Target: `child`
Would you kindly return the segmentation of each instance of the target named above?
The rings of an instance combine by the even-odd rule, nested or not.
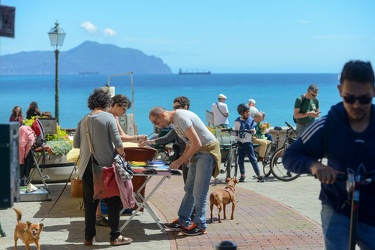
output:
[[[241,182],[245,182],[245,173],[244,160],[246,154],[250,161],[257,176],[258,183],[264,181],[263,175],[260,175],[260,171],[257,163],[257,159],[254,152],[252,141],[252,136],[255,132],[255,128],[256,124],[253,119],[248,115],[250,115],[249,111],[250,107],[246,104],[241,104],[237,106],[237,110],[240,115],[234,122],[234,130],[251,130],[251,132],[240,132],[236,133],[236,140],[239,145],[238,150],[238,162],[240,170],[241,176],[239,180]]]

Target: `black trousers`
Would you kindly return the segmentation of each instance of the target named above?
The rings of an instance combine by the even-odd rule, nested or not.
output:
[[[100,200],[93,200],[94,191],[93,176],[91,159],[84,173],[82,181],[83,185],[83,200],[85,208],[85,240],[92,240],[96,234],[96,229],[95,225],[96,219],[96,210]],[[116,197],[107,198],[102,200],[107,204],[108,210],[108,219],[111,230],[110,235],[110,241],[114,241],[119,237],[121,233],[119,230],[120,212],[122,205],[120,197],[116,195]]]

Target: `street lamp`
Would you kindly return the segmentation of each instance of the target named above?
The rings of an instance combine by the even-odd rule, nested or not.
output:
[[[59,25],[58,21],[56,21],[55,25],[48,33],[51,44],[55,50],[55,116],[57,120],[57,123],[59,123],[59,92],[58,73],[58,63],[59,49],[63,44],[65,37],[66,34],[63,29],[59,27]]]

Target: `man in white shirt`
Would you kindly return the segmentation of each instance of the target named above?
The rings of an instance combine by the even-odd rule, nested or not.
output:
[[[256,103],[257,102],[253,99],[249,99],[248,102],[249,107],[250,105],[250,117],[254,118],[254,115],[258,112],[259,112],[257,108],[255,107]]]
[[[227,128],[229,122],[228,118],[229,114],[228,108],[226,103],[225,105],[225,101],[227,98],[225,95],[221,94],[219,94],[218,98],[218,102],[212,104],[212,112],[214,120],[214,126],[221,126],[219,127]]]

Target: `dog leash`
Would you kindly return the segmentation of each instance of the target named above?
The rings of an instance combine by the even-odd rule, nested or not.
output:
[[[43,222],[45,218],[46,218],[57,203],[60,198],[65,190],[69,182],[76,167],[76,165],[74,165],[73,169],[66,183],[58,197],[52,206],[49,210],[41,220],[41,222]]]

